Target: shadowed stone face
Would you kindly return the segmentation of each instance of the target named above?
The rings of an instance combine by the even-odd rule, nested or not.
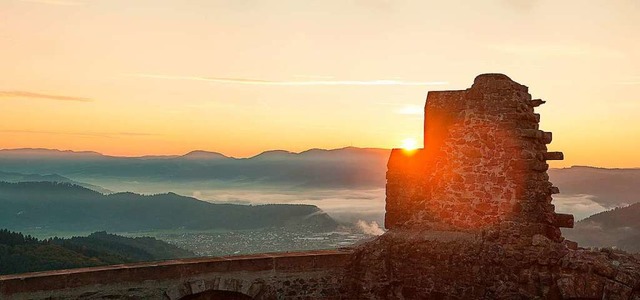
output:
[[[555,214],[551,203],[552,185],[548,180],[546,159],[561,159],[561,155],[550,155],[545,145],[551,141],[549,135],[538,130],[539,115],[534,113],[534,107],[540,105],[540,100],[532,100],[527,87],[519,84],[502,74],[485,74],[477,77],[472,87],[466,90],[430,92],[427,98],[424,127],[425,139],[424,148],[412,152],[394,149],[388,165],[387,183],[387,211],[385,223],[387,228],[410,228],[465,231],[497,229],[502,232],[517,230],[525,235],[544,234],[553,239],[561,239],[556,220],[560,217]]]

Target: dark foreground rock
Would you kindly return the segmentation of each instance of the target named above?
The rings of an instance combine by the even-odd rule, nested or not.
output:
[[[606,249],[597,251],[584,249],[572,250],[564,243],[557,243],[539,234],[520,244],[501,244],[482,237],[459,232],[415,231],[392,231],[375,240],[356,249],[343,291],[345,299],[640,299],[640,257],[622,252]]]

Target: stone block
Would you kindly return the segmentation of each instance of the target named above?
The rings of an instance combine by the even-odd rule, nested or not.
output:
[[[529,105],[533,107],[537,107],[541,105],[546,103],[547,102],[540,99],[534,99],[529,102]]]
[[[205,281],[203,280],[198,280],[194,281],[191,281],[189,282],[191,293],[195,294],[196,293],[205,292],[203,291],[207,290],[207,285]]]
[[[229,266],[228,271],[259,271],[272,270],[274,266],[274,258],[266,255],[262,255],[265,257],[259,257],[242,259],[242,258],[237,259],[229,261]]]
[[[521,129],[519,133],[520,137],[535,139],[539,139],[542,138],[542,131],[535,129]]]
[[[544,172],[548,170],[549,169],[549,165],[545,163],[541,162],[537,162],[531,166],[531,170],[537,171],[540,172]]]
[[[555,152],[546,152],[542,153],[544,160],[562,160],[564,159],[564,155],[563,152],[559,152],[557,151]]]
[[[565,228],[573,228],[574,226],[574,216],[570,214],[567,214],[555,213],[554,218],[554,225],[558,227]]]
[[[550,132],[546,132],[542,131],[542,135],[541,140],[544,144],[550,144],[552,141],[552,133]]]
[[[290,272],[299,272],[307,270],[310,271],[315,269],[316,267],[315,261],[315,257],[311,259],[308,257],[297,257],[294,256],[290,257],[280,257],[275,260],[275,270],[279,271]]]
[[[608,281],[605,286],[603,295],[602,299],[619,300],[625,300],[629,299],[633,291],[633,288],[615,281]]]
[[[564,245],[569,249],[574,250],[578,250],[578,243],[570,240],[566,240],[566,238],[563,242]]]

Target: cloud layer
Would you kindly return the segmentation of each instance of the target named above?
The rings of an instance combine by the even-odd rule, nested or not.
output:
[[[61,101],[87,102],[93,101],[93,99],[82,97],[66,96],[60,95],[56,95],[37,93],[25,91],[0,91],[0,98],[22,98],[43,99]]]
[[[86,3],[81,1],[60,0],[21,0],[19,1],[26,2],[35,3],[52,5],[65,6],[74,6],[83,5]]]
[[[640,76],[635,76],[628,79],[617,82],[617,84],[624,85],[640,85]]]
[[[112,138],[125,137],[138,137],[153,136],[157,136],[157,134],[137,132],[67,132],[53,131],[31,130],[0,130],[0,132],[7,133],[17,133],[40,134],[65,135],[83,136],[92,137]]]
[[[420,82],[382,79],[378,80],[316,80],[294,81],[280,81],[240,78],[210,77],[184,76],[177,76],[150,74],[127,74],[130,76],[158,79],[177,80],[182,80],[201,81],[228,84],[260,85],[273,86],[417,86],[440,85],[444,85],[448,82],[440,81]]]

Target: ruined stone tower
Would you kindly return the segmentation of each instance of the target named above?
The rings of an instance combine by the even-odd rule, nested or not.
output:
[[[617,251],[580,249],[577,244],[563,239],[559,227],[573,227],[573,216],[555,213],[551,195],[560,192],[548,180],[546,161],[563,159],[563,154],[546,150],[552,138],[551,133],[538,130],[539,116],[533,110],[545,101],[531,98],[526,87],[501,74],[485,74],[476,77],[471,88],[465,90],[429,92],[425,109],[424,148],[414,151],[394,149],[388,163],[385,225],[389,230],[379,238],[356,247],[342,290],[345,299],[616,299],[640,299],[640,257]]]
[[[562,152],[547,152],[547,146],[552,140],[552,133],[539,130],[540,115],[534,112],[534,108],[545,102],[537,99],[533,100],[526,86],[519,84],[502,74],[484,74],[476,77],[471,88],[457,91],[433,91],[428,93],[425,109],[424,130],[424,148],[413,151],[393,149],[388,165],[385,227],[389,229],[408,229],[480,232],[496,235],[504,241],[522,235],[529,236],[541,234],[555,241],[561,241],[560,227],[573,227],[573,216],[555,213],[551,195],[560,191],[548,181],[546,160],[563,160]]]

